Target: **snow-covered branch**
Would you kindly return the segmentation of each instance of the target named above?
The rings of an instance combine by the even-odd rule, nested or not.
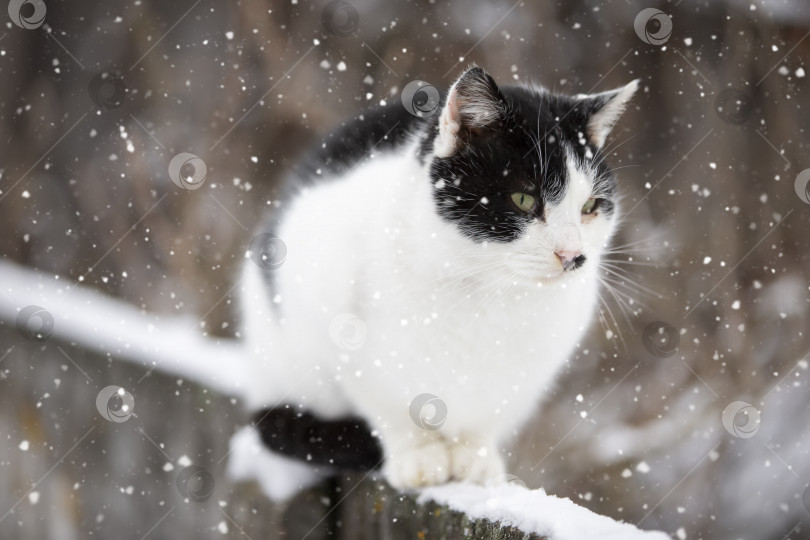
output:
[[[164,316],[144,312],[129,304],[68,281],[61,277],[32,270],[7,262],[0,261],[0,319],[12,326],[21,324],[18,318],[24,308],[34,305],[43,308],[53,320],[49,335],[87,350],[191,380],[230,396],[241,397],[246,375],[246,360],[240,346],[232,341],[203,337],[194,319],[177,316]]]

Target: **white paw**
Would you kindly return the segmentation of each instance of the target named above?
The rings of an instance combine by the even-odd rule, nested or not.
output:
[[[398,489],[410,489],[439,484],[447,482],[450,476],[450,458],[446,445],[440,442],[436,442],[423,446],[415,447],[396,452],[387,458],[385,469],[385,474],[388,481],[392,486]]]
[[[505,468],[502,458],[496,449],[492,447],[475,447],[458,444],[453,444],[450,449],[450,467],[451,477],[455,480],[472,482],[478,484],[485,484],[496,481],[504,476]]]

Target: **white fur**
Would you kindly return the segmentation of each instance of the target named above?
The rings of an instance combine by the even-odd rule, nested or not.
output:
[[[434,142],[434,154],[438,157],[448,157],[454,154],[458,149],[461,143],[458,137],[461,126],[461,120],[457,110],[456,93],[452,87],[448,95],[447,105],[443,109],[439,119],[438,134]]]
[[[319,469],[312,467],[305,462],[268,451],[262,442],[259,434],[252,426],[245,426],[233,435],[229,444],[229,456],[226,473],[232,481],[256,481],[264,493],[273,500],[280,501],[287,500],[299,492],[315,485],[334,472],[327,469]]]
[[[326,419],[352,413],[366,418],[381,435],[386,457],[385,475],[394,486],[406,488],[454,479],[487,482],[504,473],[499,447],[532,414],[588,325],[596,302],[598,257],[613,231],[613,220],[600,216],[584,224],[579,210],[591,194],[590,176],[569,163],[570,184],[563,202],[549,210],[546,223],[535,222],[521,239],[511,243],[475,243],[461,234],[455,225],[441,220],[434,208],[427,170],[417,163],[414,147],[405,152],[382,155],[354,169],[348,176],[314,187],[293,199],[277,235],[288,245],[287,261],[276,272],[282,318],[278,319],[259,270],[249,259],[244,266],[242,293],[246,337],[254,356],[255,368],[249,406],[271,406],[281,401],[301,405]],[[409,403],[422,392],[436,395],[447,405],[447,420],[438,431],[421,428],[409,416]],[[365,326],[365,341],[351,350],[338,346],[333,321],[345,313],[357,315]],[[576,248],[589,258],[583,268],[564,274],[555,250]]]

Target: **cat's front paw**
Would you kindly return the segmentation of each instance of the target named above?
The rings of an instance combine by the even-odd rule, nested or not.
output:
[[[503,477],[505,473],[505,467],[502,459],[496,448],[488,447],[473,448],[469,446],[460,444],[453,444],[450,448],[450,469],[452,480],[466,481],[478,484],[485,484]]]
[[[444,483],[450,478],[450,457],[446,445],[440,442],[436,442],[424,446],[414,447],[395,453],[386,461],[385,474],[388,481],[392,486],[398,489],[411,489]]]

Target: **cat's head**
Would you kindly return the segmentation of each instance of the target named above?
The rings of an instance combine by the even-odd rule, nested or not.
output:
[[[616,181],[603,156],[605,139],[638,87],[638,80],[616,90],[592,95],[564,96],[529,87],[501,87],[480,67],[471,67],[450,88],[433,130],[423,144],[423,156],[428,162],[436,208],[442,219],[454,225],[470,247],[502,259],[514,274],[534,280],[550,280],[579,273],[597,262],[615,229],[617,206]]]

